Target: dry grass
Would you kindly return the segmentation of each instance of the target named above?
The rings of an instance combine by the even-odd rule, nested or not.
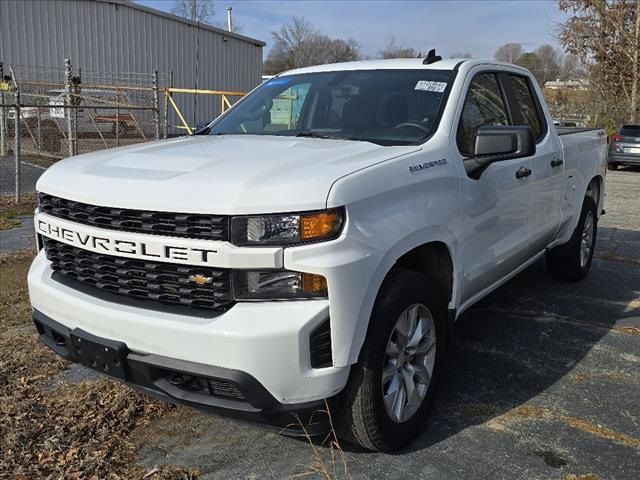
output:
[[[325,416],[328,420],[329,424],[329,431],[323,441],[321,442],[322,448],[317,446],[314,441],[308,433],[303,422],[298,419],[298,424],[302,429],[309,444],[311,449],[311,459],[308,465],[303,466],[304,470],[301,472],[290,476],[290,478],[300,478],[310,476],[315,478],[319,477],[325,480],[350,480],[351,478],[349,471],[347,458],[345,453],[341,446],[333,425],[333,421],[328,403],[325,400],[325,410],[318,411],[317,414]]]
[[[25,215],[32,215],[36,207],[37,203],[35,193],[21,196],[19,203],[16,203],[14,196],[0,196],[0,230],[6,230],[19,227],[21,223],[17,217]]]
[[[597,437],[611,441],[628,447],[635,448],[640,447],[640,440],[602,425],[594,423],[588,420],[568,415],[558,413],[552,409],[540,407],[532,404],[524,404],[507,411],[501,415],[495,417],[488,421],[487,425],[491,430],[502,431],[508,430],[515,423],[528,420],[535,420],[558,421],[564,423],[573,428]]]
[[[132,439],[137,428],[147,425],[173,407],[141,396],[124,386],[112,380],[86,381],[75,385],[51,381],[69,365],[37,341],[35,330],[32,326],[25,279],[33,253],[0,256],[0,478],[32,479],[43,478],[131,479],[145,477],[152,480],[169,479],[194,479],[200,474],[197,470],[173,466],[165,466],[148,471],[135,463],[137,444]]]
[[[613,329],[620,332],[625,333],[636,336],[640,336],[640,328],[631,326],[614,326]]]
[[[563,478],[563,480],[601,480],[601,477],[595,474],[591,473],[586,473],[588,474],[566,474]]]

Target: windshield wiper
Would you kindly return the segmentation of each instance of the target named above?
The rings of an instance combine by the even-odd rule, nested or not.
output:
[[[345,140],[346,138],[344,137],[327,135],[311,131],[301,131],[294,136],[297,137],[315,138],[326,139],[332,139]]]
[[[317,138],[322,139],[342,140],[366,142],[370,143],[379,144],[377,140],[368,138],[349,137],[345,136],[333,135],[328,135],[315,132],[311,131],[302,131],[295,135],[295,137]]]

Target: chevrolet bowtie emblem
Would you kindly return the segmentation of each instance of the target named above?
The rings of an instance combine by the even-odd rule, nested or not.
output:
[[[199,285],[211,284],[213,282],[213,278],[212,277],[208,277],[200,274],[195,274],[197,275],[190,275],[189,277],[189,281],[195,283]]]

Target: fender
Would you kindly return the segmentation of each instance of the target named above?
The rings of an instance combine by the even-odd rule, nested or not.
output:
[[[456,256],[458,251],[458,242],[452,232],[446,227],[433,225],[416,231],[401,239],[388,250],[377,266],[366,289],[366,294],[361,305],[359,314],[356,323],[350,349],[346,361],[350,364],[356,363],[367,333],[370,319],[374,304],[384,280],[400,258],[416,248],[426,244],[437,242],[445,245],[451,257],[453,265],[453,286],[452,297],[449,304],[449,309],[455,309],[458,302],[458,294],[461,290],[459,283],[463,279],[457,270]]]
[[[574,192],[581,192],[579,193],[574,193],[573,198],[565,200],[570,201],[572,208],[571,207],[572,214],[565,222],[563,226],[559,231],[554,242],[549,247],[549,249],[560,247],[569,241],[578,223],[583,201],[585,197],[590,196],[595,200],[598,207],[597,215],[599,219],[602,214],[605,196],[603,179],[600,175],[596,175],[580,189],[578,186],[575,177],[572,176],[567,179],[567,187],[565,190],[565,199],[570,190],[572,184]],[[595,184],[598,190],[596,193],[590,192],[590,187]]]

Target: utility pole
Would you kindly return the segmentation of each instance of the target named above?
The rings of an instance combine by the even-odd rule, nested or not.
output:
[[[15,202],[19,204],[21,192],[20,184],[21,174],[20,168],[21,140],[20,124],[21,116],[21,104],[19,87],[13,69],[10,67],[11,78],[13,83],[15,103],[14,136],[15,134],[14,143],[15,171]]]
[[[74,102],[72,89],[73,89],[72,83],[73,79],[72,67],[70,59],[65,59],[65,77],[66,103],[67,107],[66,109],[68,132],[68,142],[69,156],[73,156],[76,155],[76,135],[75,118],[73,106]]]
[[[152,76],[153,102],[154,133],[154,140],[160,140],[160,113],[159,96],[159,92],[158,71],[154,69]]]

